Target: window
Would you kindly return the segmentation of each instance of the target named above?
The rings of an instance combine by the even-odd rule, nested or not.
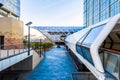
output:
[[[104,52],[104,57],[105,61],[104,59],[104,65],[105,71],[109,72],[111,74],[115,77],[118,79],[116,80],[119,80],[119,55],[117,55],[114,53],[107,51]]]
[[[91,64],[94,66],[94,65],[90,52],[89,48],[84,47],[80,45],[79,41],[76,46],[76,51],[85,59]]]
[[[90,52],[89,48],[81,47],[81,48],[83,52],[84,53],[82,53],[84,58],[94,66],[92,58]]]
[[[83,56],[80,46],[80,45],[77,44],[76,47],[77,52],[82,56]]]
[[[92,30],[90,31],[85,39],[82,44],[88,46],[90,46],[94,41],[99,34],[102,29],[103,29],[104,25],[101,25],[101,26],[93,28],[94,29],[90,29]]]
[[[4,3],[4,0],[0,0],[1,3]]]
[[[119,13],[120,12],[119,8],[120,8],[119,4],[120,6],[119,2],[115,2],[114,4],[110,5],[110,16],[113,16]]]
[[[83,40],[84,40],[88,33],[86,33],[86,34],[82,36],[78,42],[81,44],[82,44]]]
[[[4,2],[2,1],[4,5],[8,8],[9,8],[9,10],[13,11],[15,14],[20,15],[20,0],[11,0],[7,1],[9,0],[4,0]]]

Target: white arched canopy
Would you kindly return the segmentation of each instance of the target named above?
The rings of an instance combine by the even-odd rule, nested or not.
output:
[[[67,37],[65,41],[66,41],[66,44],[76,55],[86,66],[97,78],[103,80],[105,75],[103,75],[107,72],[106,71],[110,73],[114,76],[116,73],[111,72],[111,70],[113,69],[114,61],[113,63],[111,59],[107,62],[106,61],[106,66],[103,65],[103,60],[101,60],[100,56],[101,50],[106,51],[106,50],[111,51],[109,50],[114,51],[114,54],[120,54],[120,14],[119,14],[115,16],[99,23],[84,29]],[[117,77],[115,76],[118,80],[119,77],[119,73]],[[73,47],[73,43],[74,45],[76,47]],[[110,56],[107,56],[107,60],[108,58]],[[105,51],[104,54],[106,54]],[[106,58],[105,56],[104,58]],[[115,69],[115,66],[114,67]]]

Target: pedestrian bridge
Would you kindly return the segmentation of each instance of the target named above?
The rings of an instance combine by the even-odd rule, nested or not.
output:
[[[40,59],[39,55],[34,51],[35,50],[30,49],[30,54],[28,54],[28,48],[24,49],[0,49],[0,71],[2,71],[8,68],[14,66],[16,68],[20,68],[18,69],[22,68],[21,69],[26,67],[27,68],[28,66],[29,70],[31,68],[32,69],[39,63]],[[22,63],[23,64],[20,63],[21,61]],[[14,65],[15,65],[17,66],[15,66]]]

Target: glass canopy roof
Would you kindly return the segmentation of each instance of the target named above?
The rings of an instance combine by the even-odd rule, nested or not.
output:
[[[49,31],[50,32],[76,32],[82,29],[83,29],[83,27],[79,27],[73,26],[70,27],[66,26],[36,26],[32,27],[40,31],[45,30]]]
[[[60,36],[61,37],[62,35],[66,36],[75,32],[79,31],[85,27],[79,26],[80,27],[72,26],[34,26],[31,28],[37,29],[39,31],[52,41],[55,42],[61,42]]]

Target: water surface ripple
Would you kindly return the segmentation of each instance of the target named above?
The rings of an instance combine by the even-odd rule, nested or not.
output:
[[[69,55],[69,54],[64,47],[59,48],[58,49],[55,45],[51,50],[46,52],[46,56],[34,70],[28,73],[23,76],[22,80],[71,80],[71,74],[72,72],[76,72],[77,71],[73,62],[73,61]]]

